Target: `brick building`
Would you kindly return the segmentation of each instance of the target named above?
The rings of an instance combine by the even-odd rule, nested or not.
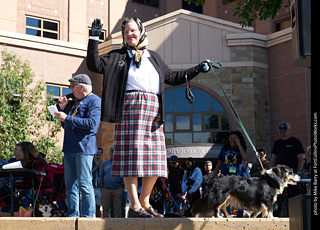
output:
[[[302,141],[304,148],[311,144],[310,109],[310,88],[311,76],[310,69],[294,66],[292,62],[292,49],[290,21],[290,14],[284,6],[275,19],[255,22],[252,28],[242,28],[239,24],[239,19],[233,15],[232,9],[235,3],[224,0],[207,0],[203,7],[188,6],[183,0],[148,1],[142,0],[28,0],[0,0],[0,44],[6,44],[7,49],[19,54],[24,60],[28,60],[37,78],[42,80],[48,85],[48,89],[55,89],[57,97],[66,94],[70,76],[79,72],[89,74],[93,81],[93,90],[100,96],[102,77],[87,70],[85,63],[87,41],[91,23],[96,18],[101,18],[104,24],[100,47],[100,54],[104,55],[121,44],[121,36],[119,32],[119,24],[125,16],[137,16],[143,21],[148,31],[150,49],[157,51],[172,69],[188,68],[208,58],[222,62],[223,66],[217,73],[229,97],[234,104],[256,147],[266,147],[269,152],[274,141],[278,138],[277,127],[283,120],[292,124],[293,134]],[[206,75],[202,74],[191,82],[198,100],[189,108],[181,92],[184,86],[166,89],[166,120],[165,131],[167,142],[168,155],[175,154],[183,158],[190,156],[201,158],[215,158],[225,140],[225,133],[239,127],[212,73]],[[98,145],[103,147],[106,152],[113,143],[113,124],[102,122],[98,134]],[[250,161],[254,161],[253,151],[248,150]],[[60,134],[61,142],[64,136]]]

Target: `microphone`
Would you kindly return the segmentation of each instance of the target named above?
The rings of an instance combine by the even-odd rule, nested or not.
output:
[[[67,99],[72,98],[73,100],[74,96],[73,93],[69,93],[71,94],[64,95]],[[58,105],[60,102],[59,101],[54,105]],[[56,98],[56,100],[57,100],[57,99]]]

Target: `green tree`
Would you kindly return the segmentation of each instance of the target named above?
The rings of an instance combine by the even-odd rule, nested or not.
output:
[[[224,3],[235,2],[237,3],[234,9],[234,15],[238,15],[240,19],[240,23],[242,27],[247,26],[252,26],[252,23],[256,20],[265,20],[269,18],[274,18],[278,12],[285,1],[290,5],[290,0],[223,0],[222,2]],[[193,3],[196,5],[203,5],[205,2],[205,0],[184,0],[190,4]]]
[[[61,127],[56,118],[54,121],[48,121],[49,114],[45,106],[53,102],[46,100],[46,88],[44,83],[40,81],[35,83],[33,79],[35,75],[27,61],[22,61],[20,57],[13,53],[8,52],[5,48],[1,51],[0,68],[0,158],[7,160],[13,156],[13,151],[16,144],[23,141],[30,141],[37,147],[38,151],[47,154],[47,162],[57,163],[61,163],[62,157],[61,148],[56,146],[57,142],[56,134],[60,131]],[[50,129],[48,133],[43,133],[44,128],[50,125]]]

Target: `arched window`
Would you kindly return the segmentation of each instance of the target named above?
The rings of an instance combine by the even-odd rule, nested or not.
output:
[[[185,87],[173,87],[166,90],[164,94],[165,98],[165,120],[164,131],[166,140],[166,144],[177,144],[200,143],[227,143],[227,136],[230,130],[229,119],[226,112],[216,98],[204,91],[198,88],[191,88],[195,98],[192,105],[185,98]]]

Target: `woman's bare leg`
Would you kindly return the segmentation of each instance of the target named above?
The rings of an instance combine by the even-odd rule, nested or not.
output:
[[[139,199],[140,203],[141,206],[147,209],[150,207],[149,198],[150,198],[150,194],[155,183],[158,177],[146,177],[142,178],[142,187],[140,197]]]
[[[136,177],[123,177],[124,181],[128,195],[130,199],[131,205],[131,209],[135,210],[133,211],[138,211],[141,207],[141,205],[139,201],[138,194],[138,178]]]

